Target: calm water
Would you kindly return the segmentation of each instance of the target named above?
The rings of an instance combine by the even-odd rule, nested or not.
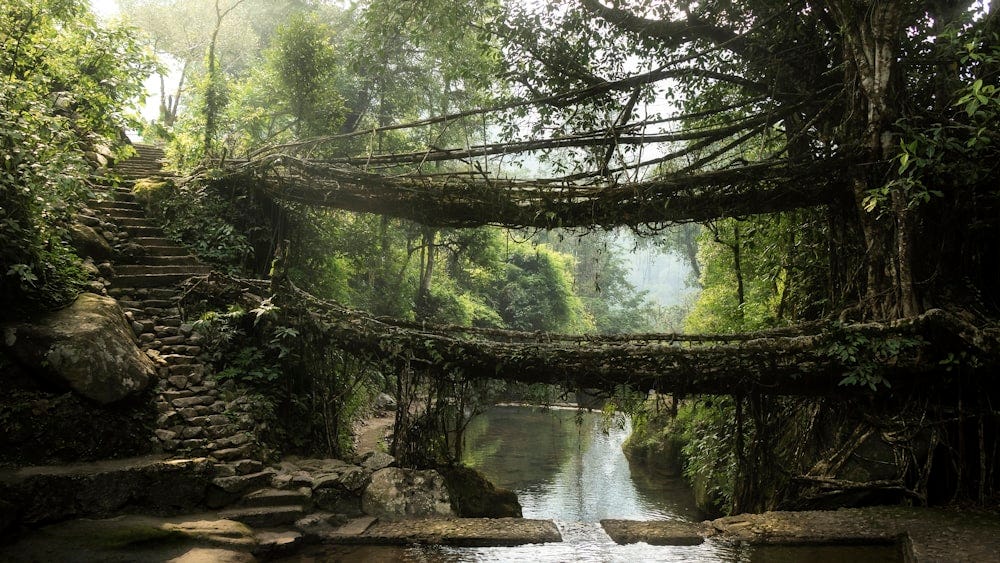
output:
[[[698,546],[650,546],[646,544],[616,545],[597,523],[604,518],[700,521],[703,515],[696,508],[691,491],[680,481],[648,474],[640,467],[630,467],[620,448],[631,430],[626,420],[618,419],[608,428],[601,414],[558,409],[544,410],[525,407],[497,407],[475,419],[467,430],[464,462],[479,469],[498,485],[517,492],[525,518],[554,519],[563,537],[563,542],[498,548],[412,547],[408,548],[364,546],[320,549],[297,559],[301,561],[450,562],[493,561],[568,562],[630,562],[647,561],[680,562],[849,561],[856,563],[899,560],[891,549],[867,548],[805,548],[756,550],[709,540]]]

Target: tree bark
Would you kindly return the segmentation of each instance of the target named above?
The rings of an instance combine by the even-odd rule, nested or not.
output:
[[[884,172],[895,149],[895,139],[890,127],[899,114],[894,102],[897,98],[899,45],[904,7],[903,0],[870,0],[866,2],[844,0],[828,4],[834,18],[840,26],[844,47],[846,81],[856,85],[852,108],[855,122],[848,130],[860,135],[862,158],[874,164],[871,172],[856,177],[853,182],[853,195],[865,241],[866,297],[865,310],[876,319],[892,319],[919,314],[913,275],[911,214],[906,195],[897,188],[889,195],[889,213],[867,212],[864,200],[885,182]]]

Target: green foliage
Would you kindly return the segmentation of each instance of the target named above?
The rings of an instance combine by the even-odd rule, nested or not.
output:
[[[845,375],[839,385],[856,385],[866,387],[876,392],[880,386],[890,387],[890,383],[884,376],[882,370],[887,366],[891,366],[900,355],[923,344],[919,338],[901,337],[871,338],[861,332],[832,330],[824,349],[824,353],[846,368]]]
[[[178,185],[161,182],[139,182],[134,190],[149,212],[160,219],[168,236],[189,248],[202,259],[220,270],[236,274],[241,273],[254,258],[254,248],[249,238],[264,226],[249,226],[255,215],[253,202],[245,197],[234,197],[217,190],[199,189],[188,184]]]
[[[74,297],[85,277],[76,258],[65,243],[64,226],[71,216],[75,205],[91,195],[87,179],[91,168],[84,152],[98,146],[117,146],[121,129],[128,123],[122,111],[126,101],[139,93],[142,79],[151,66],[125,28],[98,28],[84,1],[37,1],[13,0],[0,6],[0,126],[0,269],[0,299],[3,305],[26,309],[59,307]]]
[[[572,274],[573,262],[572,257],[558,252],[543,243],[532,248],[517,248],[509,257],[505,275],[500,283],[496,309],[508,327],[520,330],[537,330],[557,332],[586,332],[593,329],[593,322],[587,315],[580,298],[574,294]]]
[[[1000,91],[996,83],[996,68],[1000,61],[1000,42],[995,34],[987,34],[970,27],[958,32],[950,26],[938,38],[934,46],[933,55],[947,61],[949,66],[960,71],[936,77],[937,88],[931,92],[921,92],[922,96],[938,98],[935,108],[923,108],[909,113],[895,123],[895,132],[899,138],[897,151],[893,158],[894,168],[886,183],[868,191],[863,201],[864,210],[884,216],[901,206],[911,210],[935,201],[940,201],[939,209],[955,208],[972,216],[976,210],[961,207],[986,208],[995,204],[998,193],[994,185],[995,170],[991,163],[1000,156],[995,124],[1000,114]],[[982,224],[977,221],[971,224],[979,229]]]
[[[675,427],[683,442],[682,453],[685,476],[698,488],[702,490],[705,498],[722,512],[727,512],[733,504],[737,460],[734,448],[734,438],[736,431],[734,402],[730,397],[716,397],[711,399],[697,399],[686,401],[680,405],[675,422]]]
[[[293,16],[287,23],[279,27],[271,47],[265,54],[268,65],[276,76],[281,98],[294,120],[293,126],[296,136],[303,137],[326,134],[336,131],[340,125],[344,111],[343,102],[336,88],[337,58],[331,45],[333,31],[315,18],[299,14]]]

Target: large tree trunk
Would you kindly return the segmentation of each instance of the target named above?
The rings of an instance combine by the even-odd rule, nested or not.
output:
[[[855,85],[856,94],[851,103],[851,115],[855,116],[847,128],[847,144],[860,138],[860,159],[874,164],[867,173],[854,179],[853,193],[865,242],[866,297],[864,307],[868,315],[882,319],[914,316],[920,312],[914,282],[912,262],[913,212],[908,205],[907,196],[897,188],[890,194],[886,209],[866,210],[863,204],[872,191],[885,185],[889,161],[895,149],[895,141],[891,128],[898,114],[896,106],[900,84],[897,61],[905,3],[901,0],[870,0],[866,2],[845,0],[828,4],[843,34],[846,81]]]

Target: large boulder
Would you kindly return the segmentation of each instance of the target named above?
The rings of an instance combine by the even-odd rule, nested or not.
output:
[[[56,386],[70,389],[83,396],[102,404],[110,404],[147,388],[156,378],[155,365],[138,347],[133,333],[122,311],[114,299],[91,294],[83,294],[67,308],[44,315],[32,321],[6,324],[2,328],[3,344],[17,360],[31,370],[44,375]]]
[[[72,223],[67,228],[67,234],[69,238],[69,243],[79,256],[84,257],[90,257],[97,261],[108,259],[112,257],[114,252],[110,244],[92,227],[79,223]]]
[[[390,467],[375,472],[362,497],[362,507],[365,513],[389,520],[426,517],[455,517],[444,478],[435,470],[418,470]]]
[[[455,466],[438,469],[445,479],[454,510],[460,518],[491,518],[522,517],[522,508],[515,493],[507,489],[497,487],[481,473],[472,468],[463,466]]]

